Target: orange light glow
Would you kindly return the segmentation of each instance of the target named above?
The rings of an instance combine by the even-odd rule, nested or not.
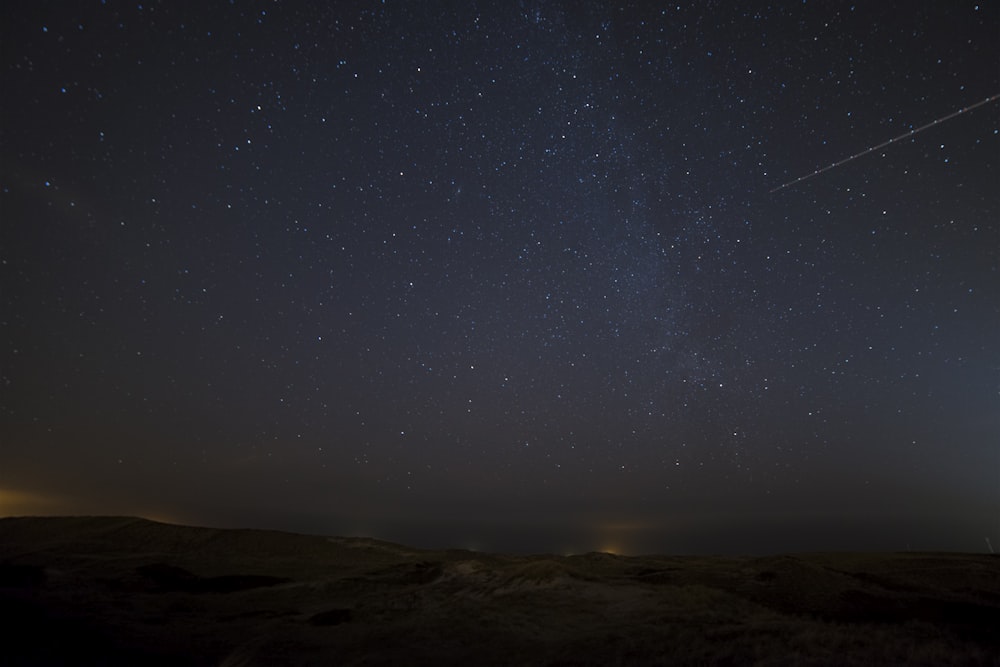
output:
[[[0,488],[0,516],[51,515],[60,513],[64,505],[62,499],[47,495],[6,488]]]

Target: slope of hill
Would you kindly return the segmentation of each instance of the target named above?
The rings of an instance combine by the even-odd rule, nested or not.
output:
[[[607,554],[515,556],[455,550],[428,551],[367,539],[311,536],[269,531],[185,527],[126,517],[0,518],[0,609],[8,620],[5,664],[212,665],[546,665],[823,664],[1000,665],[1000,558],[987,555],[944,553],[816,553],[753,558],[644,556],[624,557]]]

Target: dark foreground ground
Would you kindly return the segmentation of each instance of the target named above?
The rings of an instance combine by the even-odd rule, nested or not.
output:
[[[575,556],[511,556],[457,550],[427,551],[366,539],[332,538],[263,531],[210,529],[160,524],[139,518],[12,518],[0,520],[0,614],[6,619],[0,653],[2,665],[543,665],[1000,665],[1000,556],[945,553],[826,553],[747,558],[646,556],[622,557],[597,553]]]

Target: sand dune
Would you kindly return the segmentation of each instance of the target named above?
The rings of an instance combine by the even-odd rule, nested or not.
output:
[[[0,519],[0,604],[7,619],[4,664],[17,665],[333,665],[587,665],[824,664],[1000,665],[1000,558],[987,555],[944,553],[821,553],[739,558],[650,556],[626,557],[607,554],[517,556],[456,550],[428,551],[368,539],[298,535],[273,531],[211,529],[171,525],[126,516]]]

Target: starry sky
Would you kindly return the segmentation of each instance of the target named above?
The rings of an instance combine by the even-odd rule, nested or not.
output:
[[[339,2],[31,2],[0,3],[0,189],[0,514],[134,514],[187,523],[373,536],[423,546],[539,551],[762,553],[814,549],[982,549],[1000,536],[1000,100],[987,103],[812,177],[813,172],[1000,93],[1000,2],[625,2],[355,0]]]

